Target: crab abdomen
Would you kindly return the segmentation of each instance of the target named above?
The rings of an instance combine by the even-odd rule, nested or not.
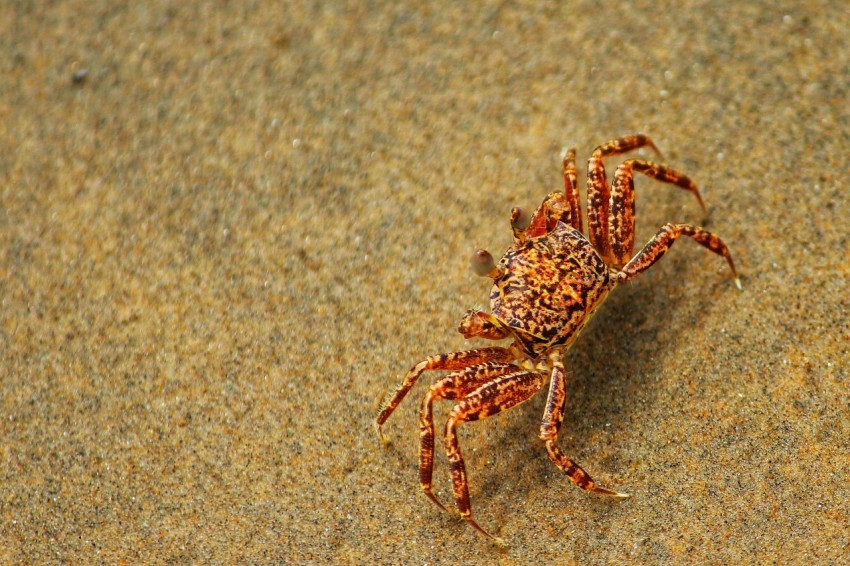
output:
[[[608,268],[586,238],[577,230],[562,223],[550,232],[510,248],[501,259],[500,265],[506,272],[496,280],[490,296],[492,313],[515,331],[531,353],[539,353],[555,345],[568,344],[581,328],[609,289],[609,275]]]

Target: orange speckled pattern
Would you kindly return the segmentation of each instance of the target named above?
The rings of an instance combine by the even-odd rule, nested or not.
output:
[[[507,272],[495,281],[490,297],[493,314],[515,333],[524,350],[534,359],[552,347],[569,344],[579,329],[584,326],[585,320],[609,290],[609,275],[607,267],[582,234],[570,226],[559,224],[550,233],[526,241],[508,250],[500,262]]]

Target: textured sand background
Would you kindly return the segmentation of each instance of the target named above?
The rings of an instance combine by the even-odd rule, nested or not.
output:
[[[211,3],[147,2],[132,7],[87,1],[0,4],[0,562],[158,562],[613,563],[830,563],[850,553],[850,348],[847,157],[850,153],[850,17],[841,2],[611,3],[484,2],[471,9],[448,3]],[[418,485],[417,406],[427,384],[419,384],[385,427],[390,447],[381,447],[372,428],[373,413],[407,368],[426,354],[469,347],[454,328],[466,308],[485,305],[488,285],[468,270],[467,255],[477,246],[499,253],[511,242],[507,216],[514,204],[531,208],[560,184],[561,147],[576,144],[583,164],[594,145],[630,131],[651,134],[669,162],[698,181],[710,211],[705,218],[688,194],[638,178],[638,241],[669,220],[702,223],[727,240],[742,270],[744,291],[736,291],[723,261],[688,241],[679,243],[655,268],[611,297],[567,356],[570,397],[560,445],[602,483],[632,493],[630,500],[614,501],[584,493],[558,474],[536,437],[544,395],[502,416],[461,427],[477,518],[513,545],[503,552],[425,499]],[[438,455],[437,495],[452,498],[445,458]]]

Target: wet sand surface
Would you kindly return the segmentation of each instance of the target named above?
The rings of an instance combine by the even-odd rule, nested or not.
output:
[[[137,6],[72,1],[49,4],[6,3],[0,7],[0,435],[0,563],[142,563],[833,563],[850,552],[850,346],[847,157],[850,153],[850,16],[835,3],[635,3],[618,8],[592,3],[485,2],[471,9],[448,3],[190,3],[155,2]],[[466,308],[487,308],[488,284],[468,269],[469,253],[480,246],[498,255],[511,243],[510,207],[532,208],[561,185],[560,154],[564,146],[578,146],[580,170],[595,145],[633,131],[651,135],[668,163],[697,181],[709,210],[704,215],[690,194],[637,177],[638,243],[668,221],[701,224],[727,241],[742,274],[743,292],[736,289],[724,261],[689,241],[680,242],[652,270],[613,293],[566,356],[569,401],[558,445],[602,484],[632,494],[626,501],[588,494],[575,487],[551,464],[537,436],[545,393],[507,413],[460,427],[475,517],[512,546],[502,550],[426,499],[418,484],[418,410],[431,375],[424,377],[384,427],[389,446],[383,447],[372,428],[375,411],[408,368],[428,354],[474,347],[455,331]],[[439,438],[434,491],[447,504],[453,500],[447,462]],[[439,432],[451,405],[435,405]]]

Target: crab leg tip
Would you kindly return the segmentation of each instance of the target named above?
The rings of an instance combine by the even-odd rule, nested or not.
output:
[[[510,544],[505,540],[499,537],[492,537],[492,538],[495,543],[496,544],[503,549],[507,549],[510,548]]]
[[[739,277],[736,277],[735,280],[735,284],[738,289],[738,290],[743,291],[743,287],[741,281]]]
[[[381,425],[376,422],[375,425],[375,431],[381,443],[385,445],[388,445],[389,443],[387,439],[383,434]]]
[[[604,495],[625,499],[626,498],[630,498],[630,494],[621,492],[614,491],[603,487],[595,486],[590,491]]]
[[[647,140],[649,144],[647,144],[654,153],[658,156],[659,160],[664,161],[664,157],[663,153],[659,150],[655,143],[650,140]]]
[[[451,513],[434,494],[430,491],[425,490],[425,492],[428,497],[443,510],[449,513]]]

